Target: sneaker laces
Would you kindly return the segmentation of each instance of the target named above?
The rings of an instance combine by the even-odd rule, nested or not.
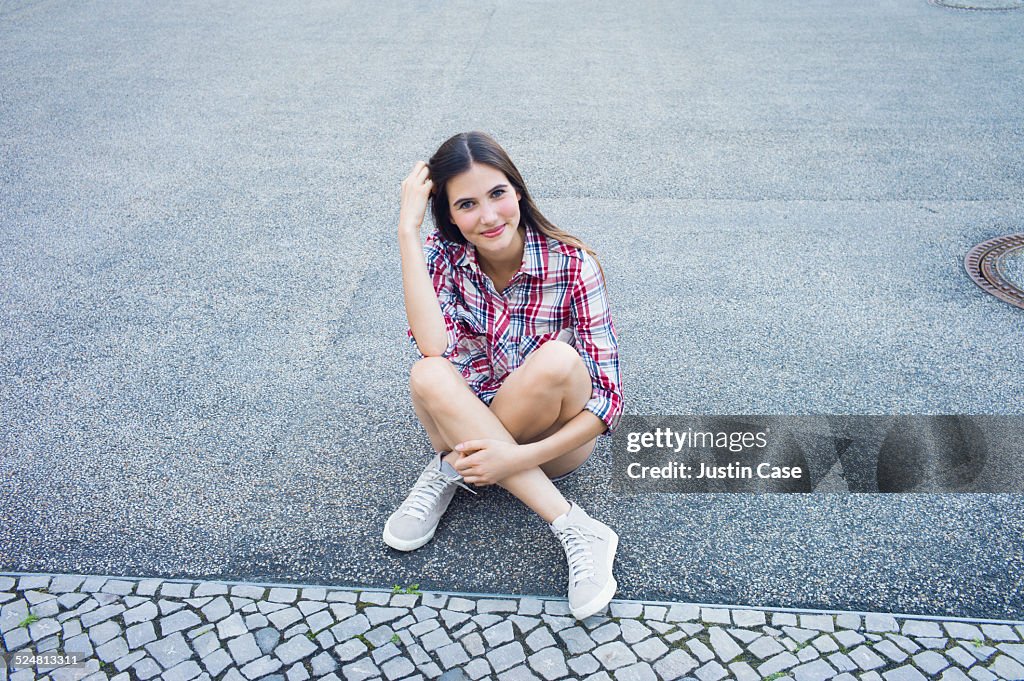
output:
[[[555,534],[561,542],[565,551],[569,565],[570,575],[572,583],[576,584],[589,577],[593,577],[595,573],[594,561],[590,543],[590,540],[599,538],[596,534],[587,530],[580,526],[573,525],[561,530],[555,530]]]
[[[429,513],[437,503],[441,495],[449,485],[456,485],[476,495],[476,492],[463,483],[461,478],[450,478],[437,469],[431,469],[424,472],[414,485],[402,507],[402,511],[406,514],[424,520],[427,513]]]

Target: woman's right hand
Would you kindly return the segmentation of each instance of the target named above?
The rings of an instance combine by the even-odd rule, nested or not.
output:
[[[399,231],[418,234],[424,218],[428,199],[433,188],[433,183],[429,176],[429,169],[426,163],[422,161],[418,161],[408,176],[401,182],[401,207],[399,223]]]

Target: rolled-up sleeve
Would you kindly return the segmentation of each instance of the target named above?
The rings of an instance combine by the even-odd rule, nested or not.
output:
[[[597,263],[590,254],[584,252],[579,276],[573,287],[571,297],[571,311],[576,331],[579,352],[590,374],[593,387],[592,397],[585,406],[586,410],[592,412],[607,425],[606,435],[611,435],[617,425],[623,410],[617,337],[610,313],[604,281]]]
[[[429,235],[424,245],[424,253],[427,270],[444,319],[447,337],[447,346],[442,356],[451,359],[458,355],[458,345],[462,335],[458,318],[458,311],[460,304],[460,297],[453,280],[452,267],[448,260],[447,255],[440,241],[439,234],[435,231]],[[417,344],[411,328],[407,328],[407,334],[413,349],[420,359],[424,357]]]

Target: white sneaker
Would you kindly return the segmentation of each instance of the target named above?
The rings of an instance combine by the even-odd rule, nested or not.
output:
[[[436,530],[440,518],[446,510],[458,486],[477,494],[462,482],[462,478],[452,466],[441,460],[441,454],[437,453],[419,477],[405,500],[395,512],[388,518],[383,531],[383,539],[386,544],[400,551],[412,551],[422,546],[431,540]]]
[[[570,511],[556,519],[550,526],[563,545],[569,566],[568,598],[571,613],[577,619],[582,620],[605,609],[617,590],[617,584],[611,572],[618,543],[618,535],[606,525],[592,518],[573,501]]]

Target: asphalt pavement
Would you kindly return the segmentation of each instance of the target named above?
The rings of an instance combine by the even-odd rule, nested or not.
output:
[[[1024,312],[983,293],[964,273],[962,259],[974,243],[1024,229],[1024,11],[960,11],[917,0],[862,2],[512,3],[406,2],[369,6],[341,3],[80,3],[0,2],[0,571],[226,580],[381,588],[417,582],[426,591],[564,595],[565,559],[546,526],[502,490],[456,499],[432,543],[408,556],[383,546],[380,528],[431,455],[407,396],[408,349],[395,237],[400,179],[456,131],[485,129],[507,148],[545,215],[596,248],[608,278],[628,414],[1020,414],[1024,398]],[[561,489],[623,537],[617,567],[619,598],[1004,619],[1024,619],[1024,508],[1018,474],[975,494],[619,495],[610,490],[611,447],[605,439],[591,462]]]

